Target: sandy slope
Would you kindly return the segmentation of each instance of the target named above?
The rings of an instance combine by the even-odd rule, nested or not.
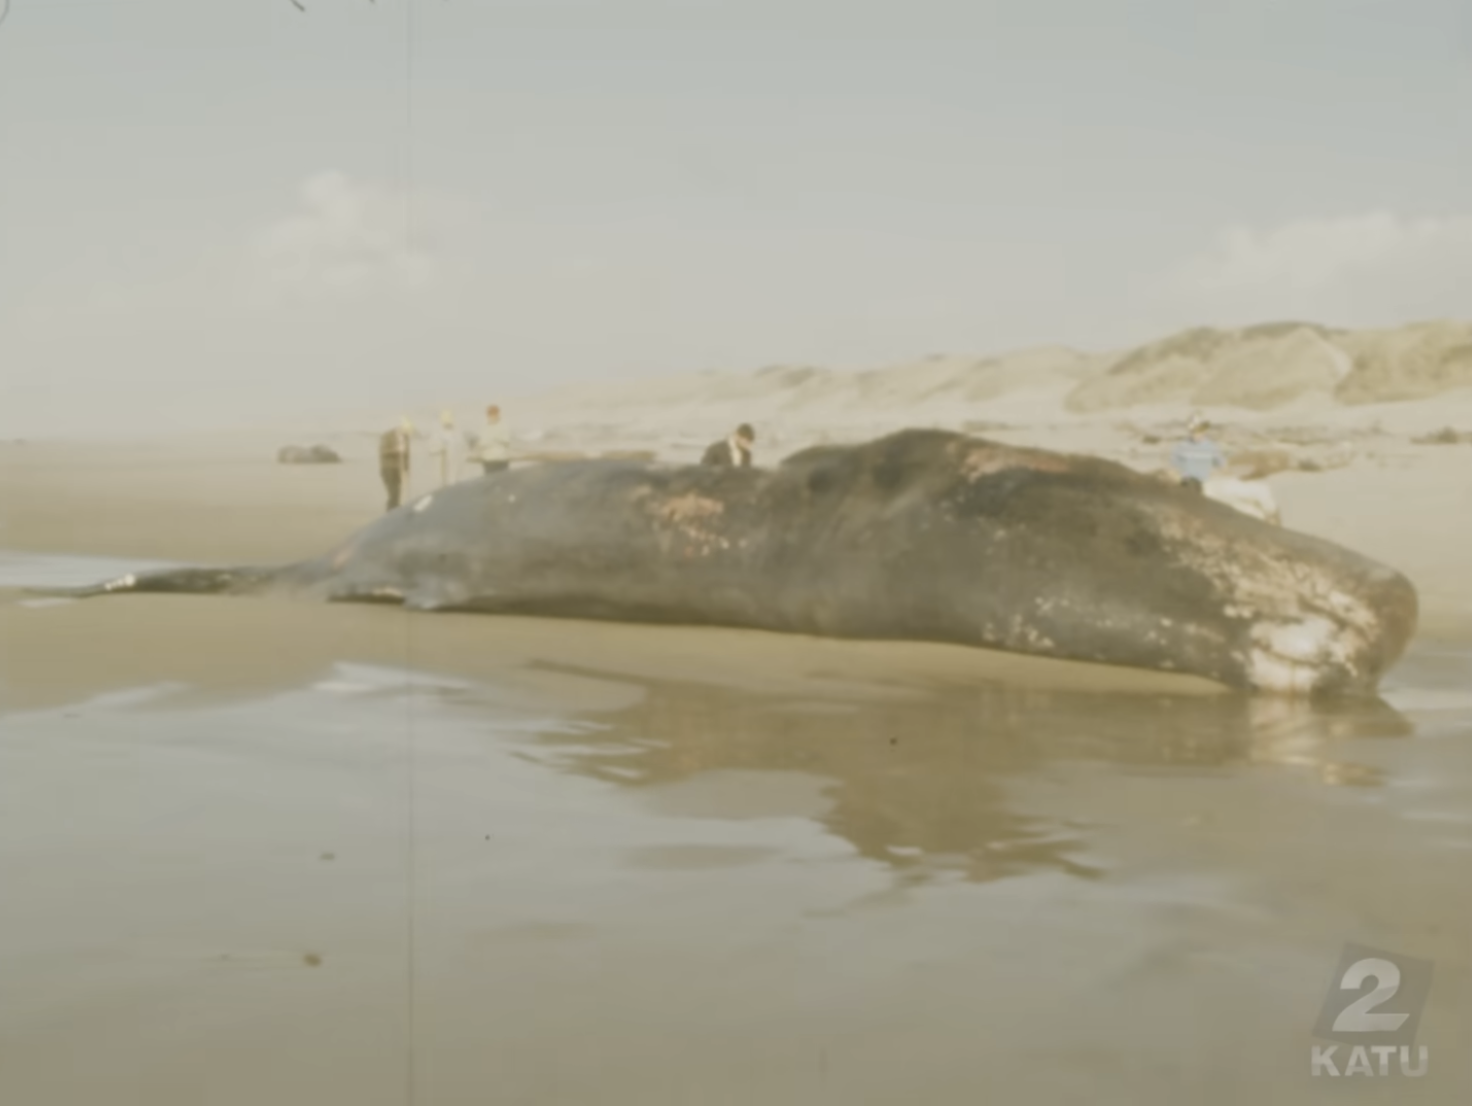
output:
[[[442,407],[452,409],[461,427],[479,426],[485,403],[499,402],[524,444],[561,450],[621,444],[685,457],[742,421],[756,424],[766,453],[783,452],[800,442],[861,439],[900,425],[933,425],[965,430],[992,429],[1001,424],[1034,429],[1182,418],[1190,409],[1203,409],[1223,421],[1262,426],[1308,422],[1342,426],[1413,423],[1424,430],[1459,418],[1472,429],[1472,322],[1440,320],[1384,330],[1353,331],[1307,322],[1273,322],[1235,329],[1194,328],[1128,349],[1099,352],[1049,346],[985,356],[941,355],[854,372],[802,365],[773,365],[753,370],[715,370],[585,383],[512,395],[432,398],[409,410],[345,410],[332,419],[288,427],[296,436],[367,435],[408,414],[423,428],[433,423]]]

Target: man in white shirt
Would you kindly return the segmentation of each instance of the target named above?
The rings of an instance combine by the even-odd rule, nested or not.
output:
[[[451,411],[442,411],[440,418],[440,427],[430,442],[429,452],[438,457],[441,487],[447,486],[451,481],[451,475],[457,470],[452,460],[455,448],[454,421]]]
[[[485,426],[478,437],[475,456],[487,474],[509,468],[511,452],[510,447],[510,436],[502,419],[499,407],[494,404],[487,408]]]

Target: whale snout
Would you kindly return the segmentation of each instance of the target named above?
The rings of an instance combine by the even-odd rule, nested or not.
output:
[[[1247,681],[1254,689],[1291,695],[1348,695],[1373,694],[1381,678],[1399,660],[1417,628],[1419,599],[1411,581],[1399,572],[1366,561],[1344,570],[1323,574],[1295,596],[1296,602],[1281,612],[1258,617],[1251,626],[1245,666]]]

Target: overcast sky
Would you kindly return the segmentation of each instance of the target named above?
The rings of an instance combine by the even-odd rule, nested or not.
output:
[[[1043,342],[1110,348],[1188,325],[1296,317],[1357,326],[1472,314],[1472,4],[1458,0],[432,0],[274,0],[12,0],[0,44],[0,433],[132,423],[212,425],[274,412],[515,395],[569,380],[784,363],[863,367],[939,352],[994,352]]]

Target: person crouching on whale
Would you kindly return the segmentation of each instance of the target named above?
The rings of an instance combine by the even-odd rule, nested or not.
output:
[[[392,511],[399,505],[408,480],[410,465],[410,444],[413,426],[407,418],[403,418],[399,425],[383,434],[380,439],[379,454],[381,479],[387,492],[386,511]]]
[[[1181,485],[1199,493],[1204,492],[1204,485],[1216,468],[1224,467],[1227,463],[1226,457],[1217,444],[1204,435],[1209,425],[1203,417],[1194,416],[1188,421],[1186,438],[1177,443],[1172,453],[1172,464],[1181,478]]]
[[[750,467],[752,463],[752,449],[755,437],[754,429],[748,424],[742,424],[726,439],[712,443],[705,452],[701,461],[701,465],[744,467]]]

